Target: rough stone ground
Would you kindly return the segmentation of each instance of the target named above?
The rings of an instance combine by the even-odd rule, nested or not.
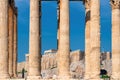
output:
[[[37,80],[35,79],[1,79],[4,80]],[[65,79],[36,79],[39,80],[67,80]],[[85,80],[83,79],[68,79],[71,80]],[[102,78],[101,80],[103,80]]]
[[[67,80],[65,79],[7,79],[8,80]],[[80,80],[78,79],[68,79],[71,80]],[[82,80],[84,79],[79,79]],[[5,79],[5,80],[6,80],[6,79]]]

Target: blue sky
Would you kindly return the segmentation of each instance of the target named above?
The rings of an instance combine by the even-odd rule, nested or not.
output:
[[[51,49],[55,49],[57,48],[57,44],[56,40],[57,36],[57,3],[55,2],[42,2],[42,37],[42,55],[45,49],[46,50]],[[70,46],[72,50],[80,49],[80,50],[84,51],[85,43],[84,39],[85,37],[85,10],[84,6],[82,2],[70,2]],[[16,4],[16,5],[18,8],[18,62],[24,61],[25,59],[25,54],[28,53],[29,47],[29,0],[15,0]],[[100,0],[101,2],[101,7],[100,12],[101,18],[101,51],[111,51],[111,9],[110,5],[109,0]]]

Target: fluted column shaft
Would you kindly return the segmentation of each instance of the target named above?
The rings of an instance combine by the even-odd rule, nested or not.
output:
[[[13,44],[13,77],[17,77],[17,8],[15,8],[14,13],[14,29],[13,33],[14,31],[14,36],[13,41],[14,39]]]
[[[120,80],[120,0],[111,0],[112,12],[112,80]]]
[[[40,52],[40,36],[41,38],[40,31],[40,2],[42,1],[38,0],[30,0],[30,35],[29,50],[29,54],[30,52],[29,57],[29,72],[28,76],[29,74],[28,78],[34,78],[32,79],[39,78],[40,78],[41,71],[41,67],[40,64],[41,60],[39,59],[41,59]]]
[[[85,0],[84,2],[86,10],[86,22],[85,35],[85,80],[89,80],[91,73],[90,74],[91,70],[91,66],[90,68],[91,61],[90,63],[90,46],[91,48],[90,43],[90,0]]]
[[[91,49],[90,53],[91,57],[90,60],[91,58],[91,65],[92,63],[91,68],[91,75],[90,80],[100,80],[100,0],[91,0],[91,4],[90,13],[91,11],[90,20],[91,18],[90,27],[91,25],[90,30],[90,39],[91,45],[90,43]]]
[[[8,0],[0,0],[0,79],[2,79],[9,78],[8,69]]]
[[[58,74],[59,78],[66,79],[70,77],[70,47],[69,32],[69,0],[60,0],[60,19],[59,34],[59,39],[58,54]]]
[[[9,22],[8,27],[8,41],[9,39],[8,43],[9,57],[8,56],[9,60],[9,73],[10,77],[13,77],[13,39],[14,35],[13,37],[14,33],[12,32],[14,32],[13,28],[14,30],[14,11],[12,5],[9,4],[9,19],[8,17],[9,21],[8,24]]]

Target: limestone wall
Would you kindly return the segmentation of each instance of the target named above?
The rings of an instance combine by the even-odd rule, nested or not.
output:
[[[79,50],[75,50],[77,51],[72,51],[70,54],[70,60],[71,64],[73,62],[79,61],[83,59],[84,59],[84,52],[83,52]]]
[[[57,65],[56,54],[46,54],[42,56],[42,60],[41,64],[42,70],[49,69],[57,67]]]
[[[46,79],[54,76],[57,75],[58,70],[57,69],[57,60],[56,55],[57,57],[57,52],[55,53],[56,52],[51,53],[53,52],[50,53],[49,51],[49,54],[46,54],[42,55],[41,65],[42,71],[41,73],[44,78],[46,78]],[[84,74],[84,67],[85,69],[84,60],[84,56],[85,58],[84,52],[83,52],[79,50],[74,50],[76,51],[72,51],[70,54],[70,68],[72,76],[72,77],[77,78],[82,78]],[[111,75],[111,68],[108,66],[111,66],[111,63],[109,58],[107,57],[111,54],[106,53],[102,53],[101,56],[101,61],[102,67],[100,68],[103,68],[108,71],[108,75]],[[18,63],[18,68],[17,72],[21,72],[23,68],[28,71],[28,65],[29,55],[26,56],[26,61],[28,62],[24,62]]]
[[[41,62],[42,60],[41,64],[42,70],[50,69],[58,67],[57,66],[57,62],[56,55],[57,57],[56,53],[48,53],[50,54],[46,54],[42,55],[42,59]],[[70,54],[70,63],[75,62],[77,62],[81,60],[84,60],[84,52],[83,52],[79,50],[74,50],[76,51],[72,51]],[[20,72],[24,67],[27,71],[28,69],[28,61],[27,62],[27,63],[24,62],[18,63],[18,67],[17,72]],[[110,52],[109,55],[105,54],[107,53],[102,53],[101,56],[101,64],[102,62],[102,61],[108,59],[108,55],[109,57],[110,56]],[[28,56],[25,58],[30,58]],[[27,59],[25,60],[30,60],[28,59]]]

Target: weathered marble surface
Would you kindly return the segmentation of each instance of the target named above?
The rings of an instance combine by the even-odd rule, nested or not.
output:
[[[40,53],[41,49],[40,50],[41,45],[40,47],[41,43],[39,42],[41,41],[40,26],[40,0],[30,0],[30,32],[29,37],[30,35],[29,40],[29,64],[30,64],[28,68],[29,69],[28,78],[29,79],[34,79],[32,78],[39,79],[40,79],[41,68],[40,63],[41,65],[40,61],[41,63],[41,57]]]
[[[111,0],[112,15],[112,78],[110,79],[119,80],[120,80],[120,0]]]
[[[3,79],[9,78],[8,67],[8,0],[0,0],[0,80]]]

